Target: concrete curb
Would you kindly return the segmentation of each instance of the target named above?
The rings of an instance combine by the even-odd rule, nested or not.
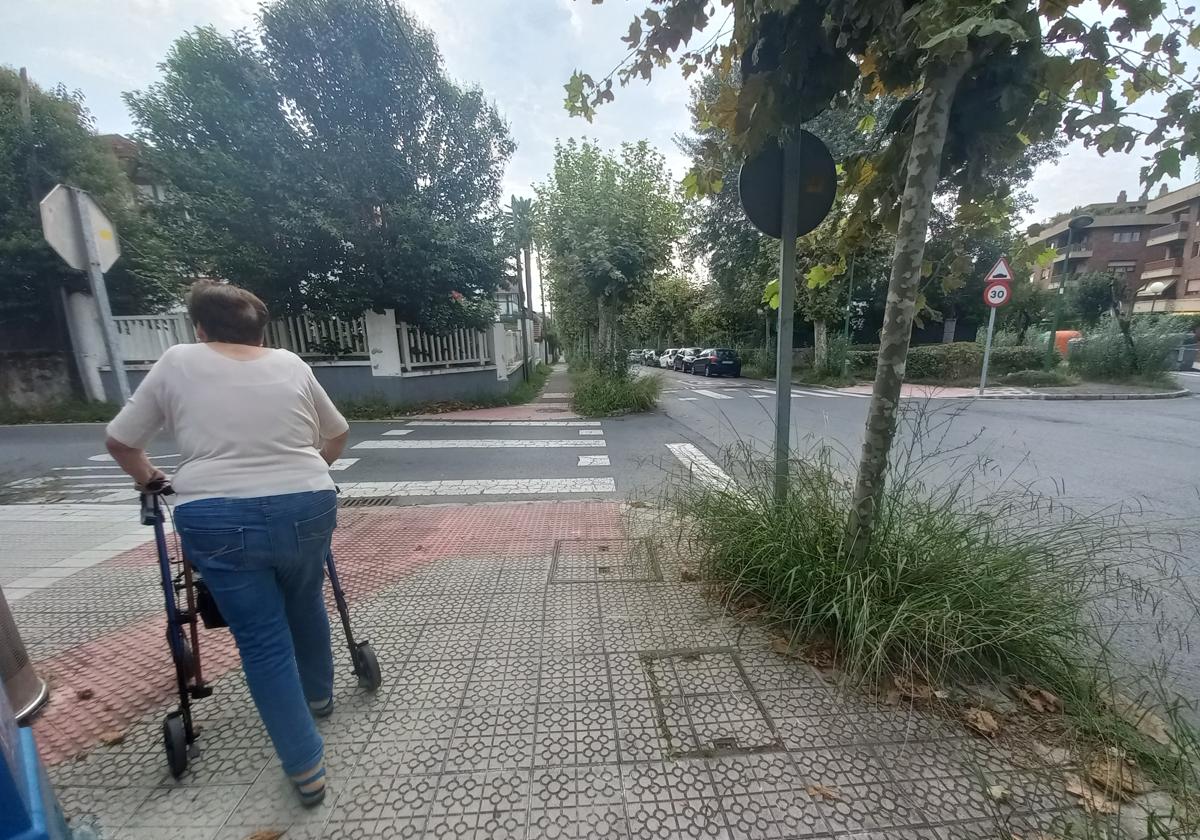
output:
[[[1057,393],[1009,395],[977,395],[959,399],[1002,400],[1072,401],[1096,401],[1107,400],[1112,401],[1135,400],[1157,400],[1181,398],[1194,395],[1192,391],[1185,389],[1180,389],[1175,391],[1146,393],[1088,394],[1061,394]]]

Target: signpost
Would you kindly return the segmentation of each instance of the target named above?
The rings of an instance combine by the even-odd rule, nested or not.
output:
[[[986,280],[983,294],[984,302],[990,309],[979,390],[980,396],[985,392],[996,313],[998,308],[1008,303],[1012,297],[1011,283],[1012,273],[1006,258],[1002,256],[991,270]]]
[[[746,160],[739,173],[739,190],[742,206],[751,223],[764,234],[781,240],[777,342],[774,493],[776,502],[783,503],[787,495],[790,442],[790,412],[796,248],[796,238],[815,229],[831,210],[837,186],[836,167],[828,148],[818,137],[801,129],[788,143],[768,142],[758,154]]]
[[[77,188],[59,184],[42,199],[40,207],[44,237],[48,243],[70,267],[87,272],[90,289],[98,308],[101,331],[112,371],[123,403],[129,399],[130,389],[107,294],[104,274],[120,256],[120,249],[115,230],[111,222],[89,194]]]

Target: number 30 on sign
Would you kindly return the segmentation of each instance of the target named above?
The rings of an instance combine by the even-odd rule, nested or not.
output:
[[[1011,298],[1011,289],[1008,283],[1002,282],[992,282],[987,285],[984,290],[984,300],[987,305],[994,308],[1002,306],[1009,302]]]

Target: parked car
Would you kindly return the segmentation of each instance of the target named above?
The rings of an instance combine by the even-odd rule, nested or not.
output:
[[[659,361],[660,368],[673,368],[674,356],[679,351],[675,348],[668,348],[660,358]]]
[[[630,363],[635,363],[640,364],[643,362],[642,351],[638,350],[634,350],[630,349],[627,354],[627,361]]]
[[[644,365],[657,367],[659,364],[659,358],[661,354],[656,350],[648,348],[642,351],[642,364]]]
[[[736,377],[741,375],[741,362],[736,352],[729,348],[710,348],[704,350],[692,361],[691,370],[694,374],[707,376],[730,375]]]
[[[678,371],[687,372],[691,372],[691,363],[700,352],[700,348],[694,346],[689,348],[681,348],[678,352],[673,363],[673,369]]]

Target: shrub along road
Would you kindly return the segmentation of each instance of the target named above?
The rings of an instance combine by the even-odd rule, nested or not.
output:
[[[1126,505],[1146,511],[1134,521],[1171,520],[1157,529],[1165,545],[1173,540],[1172,533],[1193,528],[1200,501],[1200,448],[1195,445],[1200,422],[1200,401],[1191,398],[1143,401],[1050,402],[1015,400],[905,400],[910,416],[923,412],[928,433],[925,449],[951,452],[957,460],[941,462],[929,478],[953,479],[977,459],[987,459],[987,482],[1021,481],[1069,506],[1086,511]],[[774,398],[771,385],[751,380],[710,380],[663,370],[664,392],[659,405],[685,431],[689,439],[718,459],[733,446],[748,445],[760,452],[769,453],[774,439]],[[794,453],[825,443],[844,451],[852,468],[860,450],[868,399],[797,385],[792,400],[792,441]],[[1162,643],[1148,614],[1128,616],[1117,637],[1123,651],[1143,661],[1149,652],[1167,652],[1178,690],[1186,697],[1200,699],[1200,653],[1193,638],[1179,648],[1177,635]],[[1200,537],[1184,533],[1178,582],[1200,593]],[[1167,584],[1178,596],[1165,605],[1174,624],[1185,628],[1196,616],[1196,605],[1185,598],[1182,586]],[[1200,391],[1200,376],[1178,376],[1183,387]],[[899,437],[896,452],[913,439],[912,421]]]

